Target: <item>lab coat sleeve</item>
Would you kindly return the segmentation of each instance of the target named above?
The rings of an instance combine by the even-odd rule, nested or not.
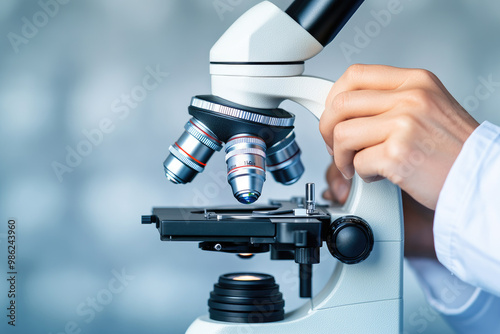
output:
[[[434,238],[436,253],[439,260],[445,267],[463,281],[497,296],[500,296],[500,128],[488,122],[484,122],[477,128],[467,140],[449,173],[439,196],[434,221]]]
[[[500,311],[500,298],[485,291],[464,282],[435,260],[419,258],[409,258],[408,260],[410,265],[414,271],[426,298],[431,307],[438,312],[441,316],[457,334],[496,333],[500,333],[500,323],[499,319]]]

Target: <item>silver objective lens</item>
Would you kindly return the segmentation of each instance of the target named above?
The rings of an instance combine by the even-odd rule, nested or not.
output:
[[[295,135],[292,131],[288,136],[267,150],[267,161],[266,159],[267,168],[272,174],[276,181],[285,185],[289,185],[298,181],[304,172],[304,167],[300,159],[301,153],[300,149],[295,140]]]
[[[177,142],[174,143],[169,149],[170,153],[164,162],[165,173],[167,178],[172,182],[178,184],[184,184],[192,181],[197,174],[202,172],[208,161],[215,151],[219,151],[222,147],[222,143],[213,132],[208,129],[202,122],[193,117],[185,125],[185,130]]]
[[[232,188],[233,194],[238,201],[244,204],[249,204],[253,203],[260,197],[265,179],[266,144],[261,138],[248,134],[239,134],[230,138],[226,144],[226,155],[227,173],[228,181]]]

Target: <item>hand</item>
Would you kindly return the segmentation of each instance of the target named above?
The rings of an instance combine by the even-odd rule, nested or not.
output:
[[[420,203],[431,209],[435,209],[438,197],[445,180],[465,141],[479,124],[468,114],[450,94],[436,76],[426,70],[416,69],[405,69],[379,65],[352,65],[334,85],[328,97],[325,110],[320,121],[320,131],[329,149],[333,154],[336,165],[346,178],[352,178],[355,170],[367,183],[384,177],[398,185]]]
[[[410,197],[407,193],[402,192],[404,223],[404,232],[405,236],[404,251],[405,256],[409,257],[416,256],[421,257],[436,258],[436,256],[433,239],[433,224],[434,212],[420,204]],[[350,189],[351,181],[344,178],[333,162],[328,168],[326,176],[328,187],[323,194],[323,198],[337,203],[344,204],[347,199]]]

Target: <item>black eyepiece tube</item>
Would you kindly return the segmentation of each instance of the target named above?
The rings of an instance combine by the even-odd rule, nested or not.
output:
[[[319,42],[324,46],[330,43],[363,2],[365,0],[295,0],[285,12],[305,29]]]

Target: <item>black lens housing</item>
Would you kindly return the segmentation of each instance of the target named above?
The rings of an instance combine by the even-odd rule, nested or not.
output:
[[[360,6],[364,0],[295,0],[285,12],[306,30],[320,43],[324,46],[330,43]]]
[[[210,293],[210,298],[208,302],[210,319],[220,321],[240,323],[263,323],[284,320],[284,302],[282,295],[279,291],[279,285],[275,283],[274,277],[268,274],[254,273],[232,273],[220,275],[218,283],[214,284],[214,291]]]

